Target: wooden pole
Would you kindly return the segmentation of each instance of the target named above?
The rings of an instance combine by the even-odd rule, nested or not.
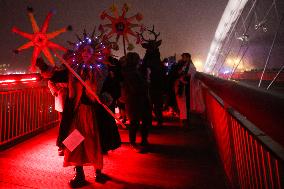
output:
[[[125,38],[123,34],[123,44],[124,52],[124,56],[126,56],[126,51],[125,42]]]
[[[115,120],[124,128],[126,128],[126,127],[115,115],[106,105],[102,103],[97,95],[82,79],[71,67],[58,53],[54,52],[54,53],[56,56],[67,68],[80,82],[86,89],[97,101]]]

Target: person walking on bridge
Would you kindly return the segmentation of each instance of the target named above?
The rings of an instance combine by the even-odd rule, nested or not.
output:
[[[130,52],[128,53],[124,62],[122,66],[122,71],[123,81],[122,90],[124,90],[123,94],[127,95],[125,96],[126,105],[126,112],[128,117],[130,121],[129,134],[129,138],[131,146],[136,150],[141,152],[145,150],[148,145],[148,136],[149,128],[152,123],[151,108],[149,94],[149,90],[147,82],[143,76],[141,71],[139,70],[140,62],[140,58],[138,54]],[[140,124],[140,121],[142,121],[141,132],[141,136],[142,140],[141,143],[142,149],[136,145],[136,133]]]
[[[189,122],[190,112],[190,80],[193,79],[196,69],[191,59],[191,55],[188,53],[183,53],[182,55],[182,59],[178,62],[177,73],[177,78],[174,85],[174,89],[176,97],[176,99],[179,111],[181,123],[184,128],[186,128],[190,126]]]

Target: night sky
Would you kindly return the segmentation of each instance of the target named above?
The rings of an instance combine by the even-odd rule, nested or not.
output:
[[[130,7],[127,17],[135,14],[140,11],[144,17],[141,23],[149,27],[155,24],[155,29],[161,33],[162,44],[160,48],[161,58],[167,57],[176,54],[179,59],[182,52],[190,52],[194,59],[198,59],[204,62],[205,60],[218,23],[227,4],[227,0],[132,0],[125,1],[119,0],[81,0],[59,0],[55,1],[47,0],[0,0],[0,47],[1,51],[0,56],[0,64],[11,64],[11,70],[24,71],[29,67],[33,48],[28,49],[17,55],[15,55],[12,51],[29,40],[11,32],[11,28],[15,26],[28,33],[32,33],[31,25],[27,15],[26,7],[31,5],[34,9],[35,17],[40,28],[49,10],[55,9],[56,13],[51,20],[48,32],[56,30],[69,25],[73,25],[73,31],[59,35],[56,39],[51,40],[68,48],[67,40],[76,41],[75,32],[81,35],[84,28],[90,32],[101,23],[106,23],[106,21],[101,21],[99,15],[104,10],[109,9],[113,2],[117,5],[120,11],[123,4],[127,2]],[[139,53],[142,58],[146,51],[140,47],[136,46],[134,50]],[[113,53],[118,56],[122,56],[122,51]],[[130,36],[130,40],[135,44],[135,40]]]

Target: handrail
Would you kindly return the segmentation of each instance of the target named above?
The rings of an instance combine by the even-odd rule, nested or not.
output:
[[[241,123],[243,127],[244,127],[256,138],[274,155],[281,160],[284,161],[284,147],[282,146],[274,140],[269,136],[267,135],[262,131],[258,128],[246,118],[241,114],[232,108],[228,108],[228,112],[240,123]]]
[[[260,128],[246,116],[236,110],[234,105],[241,110],[246,105],[251,105],[250,103],[246,104],[229,103],[228,102],[237,94],[239,94],[238,89],[244,90],[244,87],[239,85],[234,82],[221,80],[217,78],[199,73],[197,73],[196,78],[199,78],[202,83],[203,95],[206,107],[206,113],[208,122],[215,140],[218,153],[224,169],[230,188],[246,188],[244,189],[255,188],[276,189],[284,188],[284,149],[283,145],[274,140],[274,136],[270,136]],[[247,96],[248,100],[253,90],[250,88]],[[230,90],[229,96],[227,90],[234,86],[234,90]],[[279,96],[273,94],[271,98],[279,98]],[[283,127],[279,127],[278,129],[279,133]],[[249,109],[253,110],[254,106]],[[221,89],[223,85],[225,89]],[[242,99],[247,99],[243,97]]]
[[[34,83],[34,82],[23,85],[19,83],[14,85],[3,87],[2,85],[2,91],[0,91],[0,149],[5,148],[5,146],[10,146],[10,144],[13,144],[18,140],[32,134],[56,125],[54,124],[58,119],[58,113],[54,109],[54,98],[49,91],[46,82],[42,81]]]
[[[238,122],[242,124],[243,128],[244,127],[265,146],[266,146],[269,151],[270,151],[276,156],[283,161],[284,161],[284,147],[282,146],[271,138],[272,137],[268,136],[261,130],[257,127],[244,116],[233,108],[229,106],[224,106],[226,105],[223,100],[212,91],[210,91],[210,94],[217,100],[219,104],[227,110],[229,114],[233,116]],[[205,87],[205,85],[202,86]]]
[[[282,145],[284,145],[284,95],[277,94],[272,92],[257,88],[247,85],[233,81],[226,80],[202,73],[196,73],[196,78],[203,82],[206,85],[228,104],[243,115],[269,136],[275,140]]]

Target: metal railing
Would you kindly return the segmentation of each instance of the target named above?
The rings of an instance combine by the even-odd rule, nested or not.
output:
[[[209,86],[211,82],[207,82],[203,83],[203,92],[206,108],[206,113],[216,144],[218,151],[230,188],[257,189],[273,189],[284,188],[284,148],[274,140],[248,120],[245,116],[241,114],[232,107],[225,101],[214,93],[214,89]],[[201,77],[201,81],[205,78]],[[214,82],[219,82],[215,80]]]
[[[19,87],[15,86],[6,87],[6,90],[0,90],[0,108],[1,106],[0,115],[0,146],[4,146],[5,144],[10,143],[19,138],[30,134],[38,131],[46,129],[54,124],[58,119],[58,115],[54,108],[54,97],[50,93],[48,89],[46,84],[42,84],[42,82],[37,82],[39,83],[32,84],[32,86]]]

